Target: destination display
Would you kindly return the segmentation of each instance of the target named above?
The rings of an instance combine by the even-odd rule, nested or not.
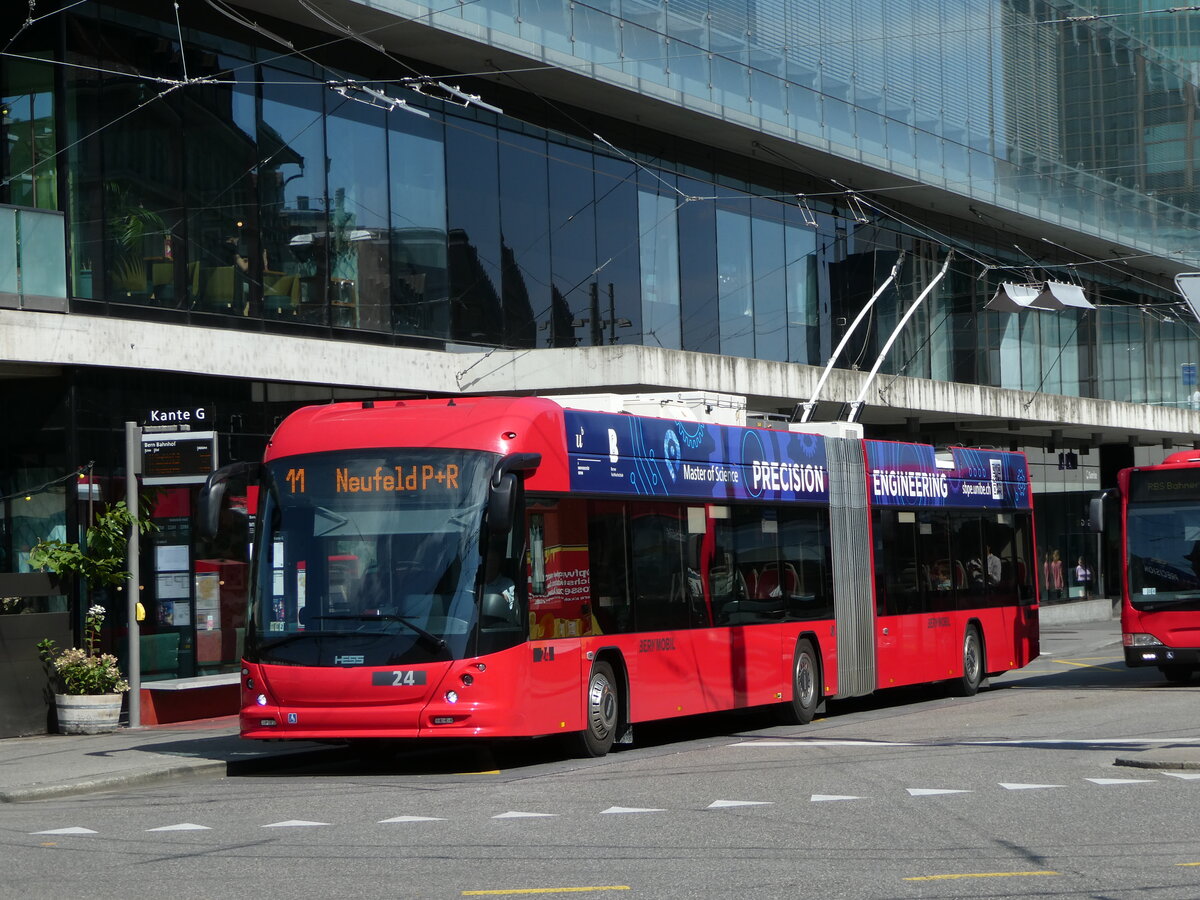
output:
[[[1200,499],[1200,468],[1179,467],[1147,470],[1134,470],[1130,473],[1129,492],[1129,503],[1193,500]]]

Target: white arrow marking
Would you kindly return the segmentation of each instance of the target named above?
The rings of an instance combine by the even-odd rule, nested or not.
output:
[[[1200,779],[1200,773],[1191,773],[1163,772],[1162,774],[1181,779],[1190,780],[1195,780]]]
[[[716,800],[707,807],[709,809],[764,805],[772,805],[773,802],[767,801],[748,801],[726,800]]]
[[[821,802],[842,801],[862,799],[862,797],[850,795],[825,795],[815,794],[810,797],[810,802]]]
[[[399,816],[382,820],[377,824],[400,823],[421,822],[440,821],[444,821],[445,819],[434,817],[410,816]]]
[[[648,808],[611,807],[605,810],[600,814],[621,814],[644,813],[665,811],[664,809]]]
[[[174,825],[164,826],[156,828],[146,829],[146,831],[151,832],[191,831],[204,830],[212,830],[207,826],[189,823],[181,823]]]
[[[66,828],[50,830],[31,833],[41,835],[58,835],[81,834],[96,834],[97,832],[93,830],[81,827],[70,827]]]
[[[1106,778],[1089,778],[1085,779],[1098,785],[1112,785],[1142,783],[1153,783],[1154,779],[1128,779]]]
[[[947,789],[920,789],[910,788],[906,790],[912,796],[926,796],[952,794],[967,793],[974,792],[969,790]]]
[[[1036,784],[1014,783],[999,783],[999,785],[1007,790],[1022,790],[1043,789],[1063,787],[1063,785],[1049,784]]]
[[[558,814],[552,814],[533,812],[510,811],[491,817],[495,819],[516,818],[541,817],[553,817]]]
[[[261,826],[264,827],[310,827],[327,825],[327,823],[303,820],[288,820]]]

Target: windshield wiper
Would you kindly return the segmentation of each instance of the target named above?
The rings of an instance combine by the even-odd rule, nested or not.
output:
[[[301,639],[306,637],[320,639],[321,635],[318,633],[307,632],[301,631],[282,636],[277,638],[258,642],[255,648],[259,652],[275,648]]]
[[[405,625],[436,648],[443,651],[447,646],[446,641],[437,635],[425,629],[408,618],[392,614],[338,614],[336,615],[323,615],[310,617],[314,620],[380,621],[394,621]]]

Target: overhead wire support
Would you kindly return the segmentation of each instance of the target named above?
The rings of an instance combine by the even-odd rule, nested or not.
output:
[[[402,110],[425,118],[430,118],[430,114],[424,110],[409,105],[406,101],[392,97],[382,92],[352,80],[326,82],[328,87],[346,99],[388,111]]]
[[[860,324],[871,310],[876,302],[897,278],[904,261],[905,251],[901,250],[889,275],[864,305],[847,329],[839,343],[830,356],[826,364],[809,400],[798,404],[793,412],[792,421],[805,423],[811,420],[822,390],[831,373],[836,361],[841,355]]]

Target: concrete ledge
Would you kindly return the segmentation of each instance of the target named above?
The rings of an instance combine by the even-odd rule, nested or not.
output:
[[[1108,621],[1119,617],[1119,608],[1108,598],[1098,598],[1091,600],[1078,601],[1039,607],[1039,620],[1041,625],[1058,625]]]
[[[237,672],[142,683],[140,694],[141,725],[159,725],[191,720],[237,715],[240,699],[240,676]]]

